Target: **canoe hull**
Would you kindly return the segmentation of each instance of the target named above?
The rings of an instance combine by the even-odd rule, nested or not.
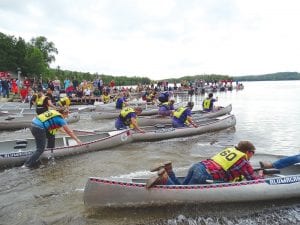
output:
[[[136,183],[129,181],[116,181],[107,179],[103,179],[95,177],[90,177],[86,184],[84,192],[84,204],[90,207],[106,207],[108,206],[123,207],[147,205],[153,205],[187,203],[216,203],[243,202],[269,200],[300,197],[300,174],[281,177],[275,177],[262,180],[250,181],[246,181],[235,183],[230,183],[202,185],[190,185],[186,186],[182,185],[166,186],[159,185],[147,190],[144,183]]]
[[[15,130],[20,129],[27,128],[31,127],[32,119],[33,119],[35,115],[31,114],[21,114],[19,115],[10,115],[6,117],[1,117],[0,120],[0,131],[9,130]],[[80,120],[80,116],[78,112],[74,112],[76,113],[70,113],[67,119],[65,120],[69,123],[74,123],[79,121]]]
[[[34,115],[30,115],[22,116],[21,115],[15,116],[10,116],[9,114],[9,116],[1,118],[0,119],[0,131],[11,130],[15,130],[20,129],[27,128],[31,126],[32,120],[34,117]]]
[[[127,129],[122,131],[117,131],[98,133],[90,133],[83,136],[77,135],[83,143],[82,145],[77,145],[72,138],[68,137],[62,137],[56,138],[56,148],[52,149],[46,149],[42,155],[41,154],[41,159],[48,159],[51,157],[63,157],[95,151],[112,148],[124,144],[129,143],[133,140],[130,133]],[[25,140],[18,140],[6,141],[0,142],[0,146],[2,151],[0,154],[0,168],[15,166],[19,165],[23,163],[32,155],[35,150],[35,143],[34,139],[27,139]]]
[[[119,116],[120,112],[120,110],[113,110],[107,111],[109,110],[104,110],[102,111],[96,111],[91,114],[91,118],[94,120],[107,119],[115,119]],[[154,115],[158,113],[158,109],[157,108],[153,108],[151,109],[146,109],[142,111],[141,115],[144,116]]]
[[[216,111],[211,112],[195,111],[193,113],[193,120],[204,120],[208,118],[213,118],[221,116],[228,114],[232,111],[232,106],[231,104],[227,106]],[[139,116],[138,118],[138,122],[139,126],[153,126],[157,124],[172,124],[172,118],[170,117],[164,117],[156,115],[154,116],[145,116],[147,117]]]
[[[217,131],[233,127],[236,125],[236,119],[234,115],[226,115],[226,116],[215,118],[211,120],[203,121],[201,121],[197,124],[200,126],[196,128],[192,127],[178,128],[173,128],[172,126],[154,127],[143,127],[143,129],[147,132],[143,133],[140,133],[136,132],[132,134],[133,138],[133,141],[156,141],[165,139],[176,138],[195,135],[203,134],[204,133]]]

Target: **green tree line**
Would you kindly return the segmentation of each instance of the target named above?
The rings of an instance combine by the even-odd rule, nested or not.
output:
[[[190,82],[192,82],[196,80],[202,80],[206,82],[213,82],[221,80],[233,80],[233,78],[228,75],[209,74],[208,74],[205,74],[201,75],[193,75],[185,76],[178,78],[166,79],[169,81],[167,82],[175,83],[173,82],[179,83],[184,80]]]
[[[144,77],[136,77],[116,76],[101,74],[96,73],[92,74],[88,72],[84,73],[85,72],[81,72],[66,70],[61,70],[59,67],[55,69],[50,68],[45,74],[45,76],[43,76],[43,80],[48,79],[53,80],[57,78],[62,81],[67,78],[71,80],[75,79],[79,81],[85,80],[90,81],[100,78],[105,84],[109,84],[110,81],[114,80],[116,85],[119,86],[125,86],[141,84],[150,84],[151,82],[150,78]]]
[[[300,80],[300,73],[296,72],[279,72],[277,73],[266,74],[260,75],[254,75],[240,76],[234,77],[235,80],[242,81],[264,81],[289,80]]]

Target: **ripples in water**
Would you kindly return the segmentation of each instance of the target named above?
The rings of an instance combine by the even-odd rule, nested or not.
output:
[[[152,225],[231,225],[235,224],[271,225],[278,224],[282,225],[287,224],[300,224],[300,215],[299,217],[300,207],[299,200],[295,199],[291,200],[272,202],[260,202],[220,204],[182,205],[147,207],[132,208],[130,209],[126,208],[116,209],[112,208],[100,209],[91,209],[86,211],[89,224],[97,224],[92,221],[104,222],[110,218],[114,218],[114,224],[129,224]]]

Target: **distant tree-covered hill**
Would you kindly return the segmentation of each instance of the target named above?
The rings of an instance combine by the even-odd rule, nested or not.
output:
[[[240,76],[234,77],[232,78],[236,81],[263,81],[288,80],[300,80],[300,73],[296,72],[279,72],[277,73],[268,74],[260,75],[254,75]]]

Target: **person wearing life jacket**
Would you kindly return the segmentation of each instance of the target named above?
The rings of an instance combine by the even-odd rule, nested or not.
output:
[[[194,103],[189,101],[186,107],[180,107],[176,110],[174,111],[172,120],[172,124],[174,128],[183,127],[188,127],[191,125],[195,127],[198,127],[197,124],[194,123],[192,119],[192,115],[191,111],[194,105]]]
[[[37,115],[38,115],[49,110],[49,107],[52,107],[54,109],[56,108],[49,97],[44,95],[43,91],[42,89],[38,89],[38,92],[33,95],[30,101],[30,109],[34,103],[36,106],[36,111]]]
[[[102,97],[102,102],[105,104],[109,103],[111,99],[111,96],[107,93],[109,92],[104,91]]]
[[[170,99],[170,100],[159,105],[158,115],[163,116],[172,116],[175,109],[174,108],[175,99]]]
[[[213,98],[213,93],[209,93],[208,97],[207,98],[203,100],[202,105],[203,111],[208,112],[210,112],[214,110],[214,101],[215,103],[218,99],[217,98]]]
[[[69,97],[65,96],[67,97],[60,98],[60,99],[57,103],[58,106],[62,108],[65,108],[69,110],[70,105],[71,103],[71,99],[70,101]]]
[[[152,91],[149,93],[150,94],[146,96],[146,102],[149,104],[153,104],[157,103],[156,94],[157,94],[156,91]]]
[[[142,108],[140,107],[130,108],[132,107],[125,107],[125,108],[121,110],[119,117],[116,119],[115,124],[115,128],[119,130],[124,129],[128,129],[129,127],[138,131],[142,133],[144,133],[144,131],[138,126],[137,117],[137,116],[141,114],[142,110]]]
[[[36,145],[36,150],[30,158],[25,162],[24,166],[31,168],[38,166],[38,161],[41,155],[44,151],[46,146],[47,141],[47,148],[55,148],[55,134],[59,128],[63,128],[64,131],[78,143],[76,144],[81,144],[81,142],[78,138],[68,126],[65,119],[68,115],[68,110],[62,108],[57,111],[55,110],[50,110],[36,116],[32,121],[31,132],[35,139]]]
[[[149,188],[156,184],[171,185],[178,184],[185,185],[204,184],[216,182],[220,183],[227,182],[231,182],[238,178],[243,177],[247,180],[252,180],[263,179],[263,170],[259,170],[258,174],[254,170],[249,161],[255,152],[255,147],[251,142],[247,141],[240,141],[236,147],[233,146],[226,148],[211,158],[206,160],[201,161],[194,164],[189,168],[187,175],[182,182],[179,182],[174,172],[173,172],[171,163],[170,163],[154,168],[159,171],[157,175],[149,179],[146,186]]]
[[[161,92],[159,95],[158,100],[161,102],[159,103],[164,103],[169,101],[169,97],[170,95],[168,91],[163,91],[165,92]]]
[[[127,100],[127,99],[124,95],[123,93],[123,95],[118,97],[116,100],[116,109],[122,109],[128,105]]]

